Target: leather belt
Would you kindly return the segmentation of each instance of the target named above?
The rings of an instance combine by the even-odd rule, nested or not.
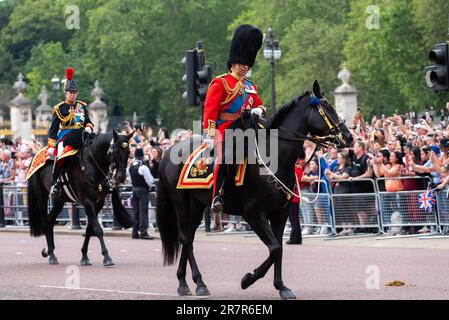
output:
[[[234,121],[240,118],[240,114],[223,113],[220,113],[219,116],[219,120],[230,121]]]

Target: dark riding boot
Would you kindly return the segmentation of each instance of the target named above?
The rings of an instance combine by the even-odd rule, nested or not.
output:
[[[50,194],[58,194],[60,190],[59,191],[58,184],[58,180],[62,170],[63,166],[61,165],[57,165],[55,164],[53,168],[52,180],[51,185]]]
[[[222,191],[225,180],[226,169],[225,165],[221,164],[216,173],[217,175],[214,186],[214,194],[215,196],[212,202],[211,209],[212,213],[217,214],[221,214],[223,210],[224,202],[222,196]]]

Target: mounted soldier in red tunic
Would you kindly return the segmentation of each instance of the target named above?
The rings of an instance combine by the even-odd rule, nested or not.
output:
[[[214,171],[214,188],[212,206],[212,212],[219,214],[223,211],[223,201],[222,192],[226,174],[225,157],[224,135],[226,130],[230,129],[234,121],[238,119],[242,112],[246,112],[264,116],[266,111],[258,94],[257,87],[253,82],[246,78],[247,73],[254,64],[257,53],[262,45],[263,35],[259,29],[250,25],[241,25],[236,30],[233,36],[227,65],[229,72],[215,78],[210,85],[207,94],[204,107],[204,121],[203,125],[205,138],[205,143],[212,148],[214,144],[217,156],[217,162]]]
[[[66,71],[66,82],[64,88],[66,99],[53,107],[52,120],[49,131],[48,146],[48,155],[57,157],[53,168],[51,194],[58,193],[58,179],[64,166],[64,158],[75,155],[83,144],[83,131],[92,134],[94,127],[89,116],[87,103],[77,100],[78,90],[77,84],[73,79],[74,73],[74,69],[68,68]]]

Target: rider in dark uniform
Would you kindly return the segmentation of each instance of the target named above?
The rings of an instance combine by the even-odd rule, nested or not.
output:
[[[266,110],[258,94],[257,86],[245,77],[249,70],[254,64],[257,53],[262,45],[263,35],[259,29],[250,25],[241,25],[235,30],[232,41],[227,65],[229,72],[223,75],[216,77],[210,84],[207,94],[204,107],[204,121],[203,125],[205,137],[204,143],[212,148],[215,143],[218,156],[217,163],[214,170],[214,187],[212,209],[212,213],[221,214],[223,207],[223,200],[221,194],[222,189],[225,178],[224,153],[224,136],[225,130],[230,128],[233,122],[240,117],[241,112],[246,111],[256,114],[259,116],[265,116]]]
[[[66,71],[66,82],[64,88],[66,99],[53,107],[52,120],[49,131],[48,146],[48,154],[51,156],[57,156],[53,169],[51,193],[53,194],[58,192],[57,182],[63,168],[64,158],[75,155],[82,146],[83,142],[83,131],[92,134],[94,127],[90,119],[86,102],[76,100],[78,93],[77,83],[73,80],[74,69],[68,68]]]

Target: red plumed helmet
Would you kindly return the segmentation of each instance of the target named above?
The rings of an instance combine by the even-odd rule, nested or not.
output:
[[[66,79],[68,80],[72,80],[74,75],[74,69],[72,68],[66,68]]]
[[[66,80],[64,88],[64,91],[78,91],[77,85],[75,81],[74,79],[73,81],[74,73],[74,69],[72,68],[66,68]]]

